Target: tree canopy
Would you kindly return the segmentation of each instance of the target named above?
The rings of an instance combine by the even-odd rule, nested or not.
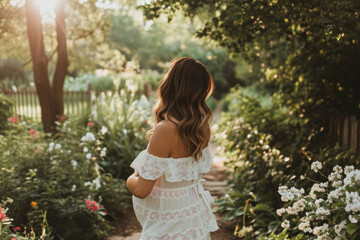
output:
[[[330,118],[354,115],[360,117],[360,83],[358,79],[360,72],[360,25],[359,16],[360,2],[356,0],[305,1],[277,0],[214,0],[206,1],[186,0],[182,1],[178,0],[172,1],[159,0],[146,4],[142,7],[148,19],[154,19],[165,13],[171,19],[175,12],[182,11],[186,17],[204,16],[202,27],[198,29],[196,35],[200,37],[208,37],[227,47],[231,52],[247,55],[249,62],[254,64],[253,68],[258,69],[260,73],[258,79],[264,78],[266,83],[275,85],[277,89],[274,96],[279,98],[281,102],[298,114],[310,118],[315,125],[325,125],[329,122]]]

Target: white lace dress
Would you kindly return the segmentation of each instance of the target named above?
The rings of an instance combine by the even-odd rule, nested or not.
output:
[[[210,240],[210,233],[219,229],[210,205],[214,200],[208,191],[205,191],[202,184],[202,175],[210,170],[213,156],[208,145],[203,151],[203,156],[196,162],[193,157],[175,158],[161,158],[148,153],[147,149],[143,150],[130,165],[139,175],[145,179],[153,180],[158,179],[155,184],[151,192],[146,198],[142,199],[133,196],[133,205],[136,216],[142,227],[142,231],[141,240]]]

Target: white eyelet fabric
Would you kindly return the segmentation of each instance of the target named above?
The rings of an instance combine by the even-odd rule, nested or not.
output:
[[[141,199],[134,196],[132,197],[135,214],[143,229],[142,231],[141,240],[210,240],[210,233],[219,229],[214,215],[211,209],[211,203],[215,202],[209,191],[205,191],[202,184],[202,180],[203,173],[210,171],[212,161],[214,156],[211,152],[209,146],[202,150],[203,156],[196,162],[193,157],[175,158],[163,158],[152,155],[146,149],[141,152],[130,165],[144,179],[157,180],[150,194],[146,198]]]

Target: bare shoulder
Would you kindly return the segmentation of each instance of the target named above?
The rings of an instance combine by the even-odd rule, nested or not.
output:
[[[156,156],[165,158],[168,157],[172,149],[175,142],[176,134],[176,128],[174,124],[172,122],[164,120],[160,122],[155,126],[154,131],[151,137],[148,149],[148,152],[153,155]]]
[[[164,134],[168,134],[170,136],[175,134],[176,127],[174,123],[168,120],[162,120],[162,121],[158,123],[155,127],[155,131],[156,131],[160,132]]]

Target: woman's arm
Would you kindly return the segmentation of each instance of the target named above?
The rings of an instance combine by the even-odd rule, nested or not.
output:
[[[156,125],[156,126],[150,140],[149,146],[147,150],[150,154],[155,156],[164,158],[169,157],[172,147],[174,140],[175,128],[172,123],[167,121],[163,121]],[[145,179],[136,173],[135,173],[128,177],[127,182],[127,186],[130,192],[137,197],[142,198],[146,198],[151,192],[156,180],[151,180]]]

